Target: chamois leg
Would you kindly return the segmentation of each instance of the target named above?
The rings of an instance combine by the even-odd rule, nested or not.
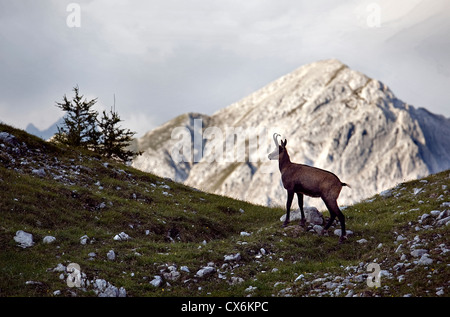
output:
[[[299,225],[304,227],[306,222],[305,215],[304,216],[303,201],[303,194],[299,193],[297,193],[298,200],[298,204],[301,212],[301,219]]]
[[[345,218],[341,211],[338,215],[338,218],[340,222],[341,226],[341,236],[339,241],[340,243],[344,242],[347,238],[345,226]]]
[[[337,216],[339,220],[341,227],[341,235],[339,241],[341,243],[345,240],[347,239],[346,233],[345,222],[345,218],[343,214],[340,210],[335,199],[334,201],[326,202],[325,203],[330,213],[330,220],[327,224],[325,228],[328,229],[332,222],[335,218]]]
[[[327,231],[332,224],[334,220],[336,217],[336,215],[332,212],[330,210],[330,217],[328,222],[325,226],[323,230],[325,231],[323,232]]]
[[[286,227],[288,224],[290,220],[290,209],[292,204],[294,193],[295,192],[292,192],[288,191],[288,194],[286,206],[286,218],[283,224],[283,227]]]

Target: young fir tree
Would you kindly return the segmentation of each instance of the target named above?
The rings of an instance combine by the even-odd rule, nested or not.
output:
[[[65,94],[62,103],[57,103],[57,107],[66,112],[65,116],[63,117],[64,123],[62,127],[58,126],[58,131],[55,135],[55,140],[62,143],[70,146],[81,147],[93,150],[97,148],[101,134],[97,128],[97,112],[91,108],[97,103],[97,98],[88,101],[86,98],[83,100],[84,95],[80,95],[78,86],[73,88],[75,95],[70,102]]]
[[[128,129],[123,129],[118,125],[122,121],[117,112],[111,109],[108,115],[104,110],[102,116],[99,122],[99,127],[101,131],[102,135],[100,139],[100,145],[99,150],[101,154],[109,158],[112,158],[127,162],[131,160],[138,155],[143,154],[140,152],[134,152],[127,149],[131,142],[136,132],[132,132]]]

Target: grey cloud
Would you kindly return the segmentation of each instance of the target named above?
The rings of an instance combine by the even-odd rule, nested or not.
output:
[[[214,1],[204,0],[176,1],[78,1],[82,9],[81,28],[68,28],[65,21],[67,1],[27,1],[1,2],[0,7],[0,67],[0,120],[23,127],[31,122],[44,129],[61,116],[54,105],[77,84],[87,97],[99,97],[99,107],[107,108],[112,105],[114,93],[121,117],[137,125],[133,128],[141,134],[181,113],[195,111],[210,114],[236,101],[273,80],[306,63],[328,58],[338,58],[351,67],[386,83],[403,100],[417,106],[426,107],[431,111],[450,116],[448,84],[450,68],[449,49],[450,20],[446,17],[448,5],[442,0],[423,1],[404,12],[389,1],[311,1],[305,2],[284,0]],[[378,3],[384,10],[381,29],[368,28],[365,24],[366,8],[369,3]],[[148,118],[148,125],[141,118]]]

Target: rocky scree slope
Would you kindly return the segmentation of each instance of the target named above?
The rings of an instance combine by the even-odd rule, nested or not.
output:
[[[0,289],[0,296],[347,296],[448,296],[450,283],[448,271],[449,261],[450,187],[450,170],[399,185],[345,209],[350,239],[345,243],[338,245],[338,224],[332,226],[329,236],[318,235],[316,229],[326,219],[312,208],[306,228],[298,226],[294,220],[289,227],[282,228],[279,219],[284,213],[283,209],[258,206],[224,197],[205,193],[99,157],[95,153],[56,146],[5,125],[0,125]],[[370,288],[366,279],[373,277],[370,267],[375,263],[379,266],[380,286]],[[74,276],[74,263],[80,267],[79,275]]]

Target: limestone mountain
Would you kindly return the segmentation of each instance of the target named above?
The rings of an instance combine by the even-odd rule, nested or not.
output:
[[[342,205],[353,203],[405,181],[418,178],[450,168],[450,119],[432,113],[423,108],[416,108],[398,99],[385,84],[350,68],[338,60],[331,59],[305,65],[265,86],[247,97],[209,116],[191,113],[180,115],[136,140],[134,146],[145,153],[133,161],[134,167],[172,179],[200,189],[263,205],[285,205],[286,194],[281,182],[277,162],[267,160],[267,154],[275,148],[270,134],[277,132],[288,140],[287,147],[293,162],[305,164],[329,170],[353,188],[343,188],[338,202]],[[176,128],[181,129],[190,134],[192,152],[180,153],[184,159],[173,159],[180,141],[173,133]],[[323,208],[320,199],[305,199],[307,204]],[[217,159],[230,153],[234,159]],[[256,145],[259,151],[253,151]]]

